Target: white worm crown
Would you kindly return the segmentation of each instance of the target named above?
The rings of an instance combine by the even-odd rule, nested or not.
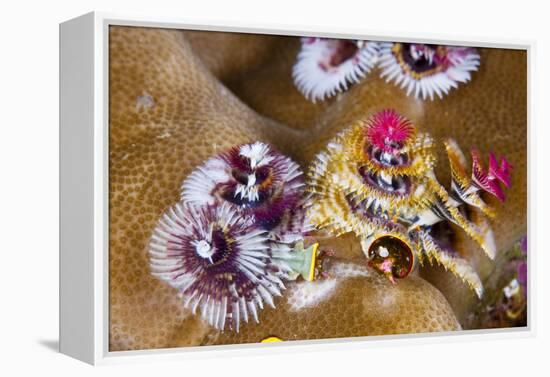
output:
[[[378,43],[370,41],[352,41],[322,38],[307,38],[302,40],[302,46],[293,69],[293,76],[296,87],[305,97],[313,102],[325,99],[347,90],[349,86],[359,82],[368,74],[375,65],[378,58]],[[350,57],[336,63],[332,62],[334,56],[340,53],[339,51],[344,43],[354,43],[356,47],[355,53]]]
[[[269,146],[261,142],[256,142],[252,144],[247,144],[243,145],[240,149],[240,155],[250,160],[250,166],[252,169],[269,164],[275,158],[269,155],[270,150]]]

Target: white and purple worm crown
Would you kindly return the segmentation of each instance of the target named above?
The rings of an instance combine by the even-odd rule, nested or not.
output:
[[[184,305],[196,313],[199,308],[202,318],[211,325],[221,330],[228,327],[238,332],[241,321],[248,322],[250,316],[258,323],[258,310],[262,309],[265,303],[274,308],[273,296],[281,296],[281,290],[285,288],[282,279],[287,279],[290,270],[285,263],[286,253],[276,250],[271,250],[268,244],[267,232],[256,227],[254,219],[239,212],[227,205],[195,207],[179,203],[172,207],[163,215],[154,231],[149,247],[151,270],[153,275],[163,280],[176,289],[184,296]]]
[[[304,180],[298,165],[262,142],[241,145],[208,160],[188,176],[182,185],[182,201],[168,210],[159,221],[150,242],[149,253],[152,274],[176,288],[183,297],[184,305],[196,313],[199,308],[204,320],[221,331],[227,328],[238,332],[241,321],[247,322],[251,316],[258,323],[258,312],[266,303],[274,308],[274,296],[280,296],[284,287],[284,281],[293,280],[299,276],[312,281],[317,253],[317,244],[303,248],[304,235],[312,228],[306,218],[303,206],[304,196]]]
[[[480,56],[474,48],[454,46],[433,45],[427,44],[393,43],[380,43],[380,54],[379,65],[382,70],[380,75],[388,81],[392,81],[407,91],[407,95],[413,95],[417,98],[434,100],[434,94],[441,98],[460,83],[468,82],[471,78],[471,72],[476,71],[480,63]]]
[[[302,45],[293,69],[293,77],[296,86],[305,97],[313,102],[330,97],[339,92],[347,90],[349,86],[359,82],[375,66],[378,56],[378,43],[369,41],[321,38],[301,38]]]
[[[199,167],[183,182],[181,196],[182,200],[193,205],[208,205],[224,203],[228,203],[231,207],[255,218],[257,226],[269,231],[271,236],[278,241],[290,240],[295,241],[296,237],[301,238],[304,233],[311,229],[306,219],[301,205],[304,197],[305,185],[304,177],[298,165],[289,158],[276,151],[265,143],[257,142],[238,146],[207,160],[203,165]]]

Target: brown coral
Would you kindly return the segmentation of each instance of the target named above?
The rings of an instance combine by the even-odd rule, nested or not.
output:
[[[213,334],[207,344],[257,343],[270,336],[275,336],[285,341],[295,340],[414,333],[457,330],[461,328],[444,296],[436,289],[424,280],[417,277],[411,277],[402,281],[397,285],[393,285],[374,271],[367,269],[364,264],[348,261],[335,261],[327,272],[333,277],[325,280],[318,280],[312,283],[300,282],[289,286],[277,309],[266,310],[260,323],[247,325],[238,333],[227,332]]]
[[[191,170],[209,156],[234,144],[257,140],[274,142],[290,137],[283,126],[267,120],[251,111],[215,80],[192,53],[181,32],[138,28],[112,27],[110,34],[110,296],[110,344],[112,350],[167,347],[176,331],[184,331],[189,335],[181,345],[198,344],[209,329],[183,311],[175,291],[151,277],[147,259],[147,243],[155,223],[165,209],[178,200],[180,184]]]
[[[466,145],[477,143],[481,150],[492,148],[507,156],[516,168],[508,201],[500,210],[514,214],[514,221],[501,221],[494,225],[499,248],[512,242],[517,233],[524,232],[526,195],[525,142],[525,54],[517,51],[482,50],[482,68],[471,83],[452,93],[444,102],[424,103],[406,97],[403,92],[372,75],[346,93],[333,100],[314,105],[302,98],[291,83],[290,70],[299,44],[295,38],[251,36],[213,33],[187,36],[181,31],[126,27],[111,27],[110,34],[110,281],[110,350],[119,350],[168,347],[232,341],[237,339],[225,334],[217,340],[213,330],[181,307],[176,291],[150,276],[147,259],[147,243],[156,221],[166,208],[178,200],[180,184],[193,168],[210,156],[232,145],[257,140],[269,142],[305,165],[325,142],[353,120],[388,106],[395,108],[438,137],[452,136]],[[350,316],[349,329],[341,325],[299,333],[301,338],[347,336],[388,333],[392,331],[373,316],[387,287],[373,277],[346,278],[338,283],[336,301],[347,298],[357,306],[344,313],[336,312],[341,305],[325,302],[324,311],[314,308],[307,311],[321,323],[329,324],[336,315]],[[417,332],[458,328],[455,317],[442,297],[435,289],[420,278],[414,277],[397,288],[393,309],[397,314],[390,320],[394,332]],[[254,330],[296,318],[285,298],[279,302],[277,311],[265,311],[261,325],[242,331],[241,341],[258,341]],[[332,249],[344,248],[349,256],[357,255],[348,238],[331,242]],[[443,290],[455,310],[460,313],[462,295]],[[218,50],[217,55],[209,54],[207,48],[213,40],[233,48]],[[430,273],[428,278],[443,288],[449,277],[436,278]],[[409,314],[415,310],[431,321],[418,321]],[[419,300],[413,305],[407,292],[416,292]],[[449,176],[446,165],[440,164],[440,176]],[[360,313],[364,321],[352,320],[353,313]],[[359,306],[359,302],[368,303],[372,312]],[[474,246],[464,241],[464,253]],[[293,334],[282,334],[269,334],[291,339]]]
[[[489,203],[498,209],[492,225],[495,234],[497,250],[508,250],[527,230],[527,128],[527,52],[522,50],[480,48],[481,63],[478,72],[473,73],[472,81],[447,95],[444,100],[423,101],[408,97],[404,91],[380,78],[377,68],[362,81],[343,94],[315,105],[305,99],[293,85],[291,75],[292,67],[299,49],[299,40],[286,44],[288,37],[280,37],[282,42],[277,45],[272,41],[274,51],[268,52],[272,58],[268,63],[250,69],[234,70],[234,78],[223,78],[229,88],[245,102],[258,112],[295,128],[308,130],[297,158],[307,165],[316,153],[343,128],[384,108],[392,108],[405,115],[423,131],[428,132],[439,142],[452,137],[465,149],[475,146],[485,152],[492,150],[506,156],[514,167],[510,189],[505,204],[499,203],[493,198],[488,198]],[[461,321],[475,298],[456,278],[438,268],[428,268],[423,275],[443,292],[452,305]],[[492,271],[492,262],[480,254],[477,244],[455,231],[454,246],[466,257],[472,260],[479,270],[482,279],[487,278]],[[444,147],[436,149],[437,155],[436,175],[443,184],[450,184],[450,172]],[[246,44],[261,54],[259,47],[260,40],[249,39]],[[195,45],[199,57],[210,55],[209,51]],[[231,56],[227,56],[227,63],[235,59]],[[236,48],[232,54],[239,54]]]

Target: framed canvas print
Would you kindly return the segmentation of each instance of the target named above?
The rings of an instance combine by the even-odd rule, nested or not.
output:
[[[60,24],[61,156],[60,351],[91,363],[164,355],[180,356],[203,352],[286,350],[323,344],[370,344],[374,341],[413,342],[428,336],[484,336],[531,331],[528,234],[528,73],[531,44],[493,41],[432,40],[418,35],[349,34],[344,30],[259,30],[240,25],[193,25],[174,20],[131,18],[93,13]]]

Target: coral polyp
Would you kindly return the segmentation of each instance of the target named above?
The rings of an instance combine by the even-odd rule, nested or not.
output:
[[[293,69],[293,77],[296,86],[305,97],[312,101],[323,100],[347,89],[351,85],[359,82],[375,66],[378,56],[378,43],[370,41],[321,38],[310,37],[301,39],[302,46]]]
[[[466,47],[408,43],[393,43],[385,42],[380,44],[380,60],[381,76],[388,81],[392,81],[407,91],[407,95],[413,95],[417,98],[433,100],[435,95],[442,99],[452,88],[457,88],[459,83],[467,83],[471,78],[471,72],[476,71],[480,63],[480,56],[474,48]]]
[[[153,275],[163,280],[182,293],[184,305],[196,313],[199,308],[201,315],[209,324],[221,330],[227,327],[238,332],[241,321],[247,322],[251,318],[258,322],[258,311],[264,307],[264,303],[274,308],[274,296],[281,296],[281,291],[285,288],[283,280],[289,279],[294,272],[289,264],[293,257],[285,250],[270,248],[266,231],[257,227],[252,217],[243,215],[228,205],[195,207],[179,203],[172,207],[163,215],[153,233],[149,249],[151,270]]]
[[[481,283],[474,269],[451,248],[450,243],[445,237],[438,237],[437,229],[440,223],[455,223],[474,239],[491,259],[495,256],[495,248],[492,231],[487,220],[482,216],[467,217],[462,209],[466,204],[492,216],[494,211],[480,198],[479,191],[484,190],[494,194],[486,185],[480,185],[476,179],[477,174],[475,158],[472,178],[466,176],[465,159],[455,142],[449,139],[446,143],[453,174],[450,194],[437,180],[433,169],[435,164],[434,143],[429,135],[417,132],[416,128],[409,120],[392,110],[383,110],[367,119],[356,123],[336,136],[328,145],[327,149],[319,154],[311,167],[308,184],[312,195],[308,208],[308,215],[317,228],[335,236],[352,231],[361,238],[363,249],[371,265],[390,278],[392,282],[407,275],[412,268],[411,260],[437,262],[464,280],[480,296],[482,292]],[[495,158],[491,157],[492,164],[483,177],[495,184],[495,179],[509,184],[509,165],[504,158],[498,165]],[[372,244],[377,245],[378,240],[385,240],[393,247],[384,247],[384,255],[372,251]]]

